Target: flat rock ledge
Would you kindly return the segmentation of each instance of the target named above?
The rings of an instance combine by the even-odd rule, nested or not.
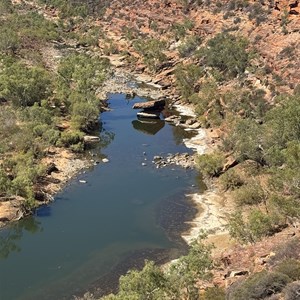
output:
[[[138,109],[151,110],[163,109],[166,103],[167,102],[163,99],[159,99],[161,100],[156,100],[144,102],[135,103],[132,108],[134,109]]]

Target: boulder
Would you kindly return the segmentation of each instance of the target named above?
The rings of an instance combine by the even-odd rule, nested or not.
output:
[[[144,102],[135,103],[133,106],[133,109],[150,109],[150,110],[162,108],[161,109],[165,106],[165,100],[163,99],[159,100],[156,100]]]
[[[46,168],[46,173],[47,175],[51,175],[52,172],[59,172],[59,170],[55,164],[56,163],[51,162],[53,163],[48,164]]]
[[[100,137],[96,136],[91,136],[85,135],[83,139],[84,139],[84,142],[89,143],[98,142],[100,141]]]
[[[139,118],[143,118],[158,119],[160,118],[160,112],[138,112],[137,115]]]
[[[189,125],[189,128],[192,129],[199,129],[201,126],[202,125],[198,122],[196,122],[191,125]]]
[[[180,122],[181,118],[180,116],[172,115],[164,119],[166,122],[175,123],[176,123]]]

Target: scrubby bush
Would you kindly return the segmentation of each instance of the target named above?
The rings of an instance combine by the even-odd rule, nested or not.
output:
[[[94,92],[103,82],[107,75],[109,67],[109,63],[107,59],[93,58],[85,54],[71,54],[64,58],[60,63],[58,70],[59,77],[58,78],[58,84],[57,88],[62,97],[68,97],[70,90],[74,91],[81,94],[88,93],[92,91]]]
[[[142,39],[138,39],[133,42],[133,46],[136,51],[141,55],[145,64],[146,64],[150,71],[158,71],[161,65],[167,58],[163,51],[166,49],[166,42],[158,40],[159,39],[147,39],[149,40]]]
[[[252,120],[248,119],[237,119],[233,124],[230,134],[225,138],[224,143],[224,148],[228,151],[232,150],[236,159],[241,162],[249,159],[254,161],[261,165],[265,165],[265,154],[264,149],[262,145],[264,141],[262,135],[262,129],[259,124]]]
[[[246,39],[234,36],[230,34],[224,33],[220,33],[215,37],[208,41],[206,48],[202,48],[198,55],[203,58],[206,65],[217,69],[223,72],[230,78],[236,77],[238,75],[243,73],[248,65],[249,61],[249,54],[247,50],[248,43]]]
[[[233,190],[240,187],[244,184],[244,182],[239,174],[234,169],[230,169],[220,176],[220,182],[224,190]]]
[[[283,292],[285,300],[298,300],[300,295],[300,281],[294,281],[296,282],[289,283],[286,287]]]
[[[71,146],[72,145],[78,144],[83,142],[83,133],[82,133],[78,131],[66,131],[62,133],[60,138],[58,142],[60,146],[61,145],[67,147]]]
[[[246,299],[261,300],[271,296],[272,295],[282,291],[283,288],[290,282],[290,278],[284,274],[278,273],[268,273],[267,271],[263,271],[253,275],[248,278],[241,284],[234,289],[230,291],[226,298],[229,300],[237,300]]]
[[[271,217],[267,214],[257,209],[252,209],[248,215],[239,210],[235,211],[236,212],[230,214],[228,220],[228,226],[229,232],[231,237],[237,240],[242,243],[253,243],[258,240],[266,236],[270,235],[274,233],[274,225]]]
[[[257,209],[253,209],[250,213],[248,219],[249,229],[252,235],[254,240],[259,240],[263,237],[270,235],[274,232],[272,221],[270,216]]]
[[[299,218],[300,216],[300,211],[299,200],[292,197],[286,197],[279,195],[272,195],[268,200],[268,206],[270,210],[273,214],[277,214],[280,217],[284,219],[283,222],[286,222],[288,217],[293,218]]]
[[[186,65],[178,65],[175,70],[176,84],[180,90],[181,93],[184,99],[187,100],[197,91],[197,83],[199,79],[202,74],[202,71],[200,67],[194,64],[188,64]]]
[[[12,28],[8,28],[4,27],[0,32],[0,52],[3,52],[7,54],[11,53],[15,53],[18,48],[20,43],[19,38],[17,34]]]
[[[200,37],[196,36],[190,36],[178,47],[178,51],[181,57],[188,57],[194,53],[194,52],[201,43]]]
[[[225,300],[225,291],[220,287],[216,286],[216,287],[207,288],[203,294],[203,295],[200,296],[200,300]]]
[[[84,131],[88,131],[95,128],[95,126],[98,122],[99,111],[97,107],[94,103],[84,102],[77,102],[72,106],[71,119],[72,123],[75,128],[75,129],[79,129]]]
[[[244,205],[256,205],[261,203],[266,199],[266,195],[261,186],[257,182],[253,181],[250,182],[244,185],[235,191],[234,196],[236,203],[241,206]]]
[[[294,281],[299,280],[300,280],[300,263],[298,260],[292,259],[287,259],[283,261],[274,269],[278,272],[286,275]]]
[[[294,238],[282,244],[281,244],[274,249],[275,255],[271,257],[270,262],[268,262],[272,265],[275,265],[286,259],[294,259],[299,260],[300,258],[300,254],[299,250],[300,246],[300,242],[299,238]]]
[[[222,170],[224,163],[224,157],[222,153],[218,152],[215,152],[211,154],[207,154],[199,155],[197,159],[197,166],[203,175],[206,176],[212,177],[218,175],[219,175]]]
[[[45,70],[41,68],[37,67],[32,67],[30,68],[20,63],[14,63],[4,66],[0,71],[0,96],[6,99],[18,107],[24,107],[33,105],[35,103],[41,103],[41,101],[49,96],[51,92],[51,82],[49,73]]]

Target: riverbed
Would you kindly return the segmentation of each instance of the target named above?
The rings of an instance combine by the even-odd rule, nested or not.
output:
[[[101,143],[88,151],[95,165],[76,177],[55,198],[54,202],[37,210],[35,215],[8,226],[0,232],[0,299],[10,300],[25,299],[73,299],[73,295],[82,295],[87,289],[99,295],[115,290],[118,277],[132,267],[140,267],[145,259],[152,259],[161,263],[177,257],[187,250],[180,234],[188,229],[185,222],[194,218],[197,210],[185,194],[200,191],[201,183],[196,171],[174,166],[158,168],[152,162],[154,155],[166,156],[170,153],[192,152],[184,146],[183,139],[192,137],[192,133],[166,123],[162,120],[138,120],[132,106],[136,102],[143,101],[138,97],[128,100],[124,94],[113,94],[108,97],[111,110],[102,114],[99,132]]]

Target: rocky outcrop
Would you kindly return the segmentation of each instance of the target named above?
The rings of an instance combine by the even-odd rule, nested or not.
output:
[[[167,166],[174,165],[180,166],[187,169],[190,168],[194,168],[195,166],[195,160],[194,156],[187,153],[177,153],[175,154],[169,154],[165,157],[159,156],[154,156],[152,163],[156,165],[156,168],[162,168]]]
[[[144,102],[135,103],[133,106],[133,109],[137,109],[152,110],[163,109],[166,103],[164,99],[160,99],[162,100],[156,100]]]
[[[84,135],[84,139],[83,137],[85,143],[91,143],[98,142],[100,141],[100,137],[98,136],[92,136],[86,135],[85,137]]]
[[[6,224],[11,221],[15,221],[19,220],[26,214],[26,210],[24,208],[24,203],[25,199],[21,197],[15,196],[17,197],[10,197],[0,198],[0,227],[4,226]]]

